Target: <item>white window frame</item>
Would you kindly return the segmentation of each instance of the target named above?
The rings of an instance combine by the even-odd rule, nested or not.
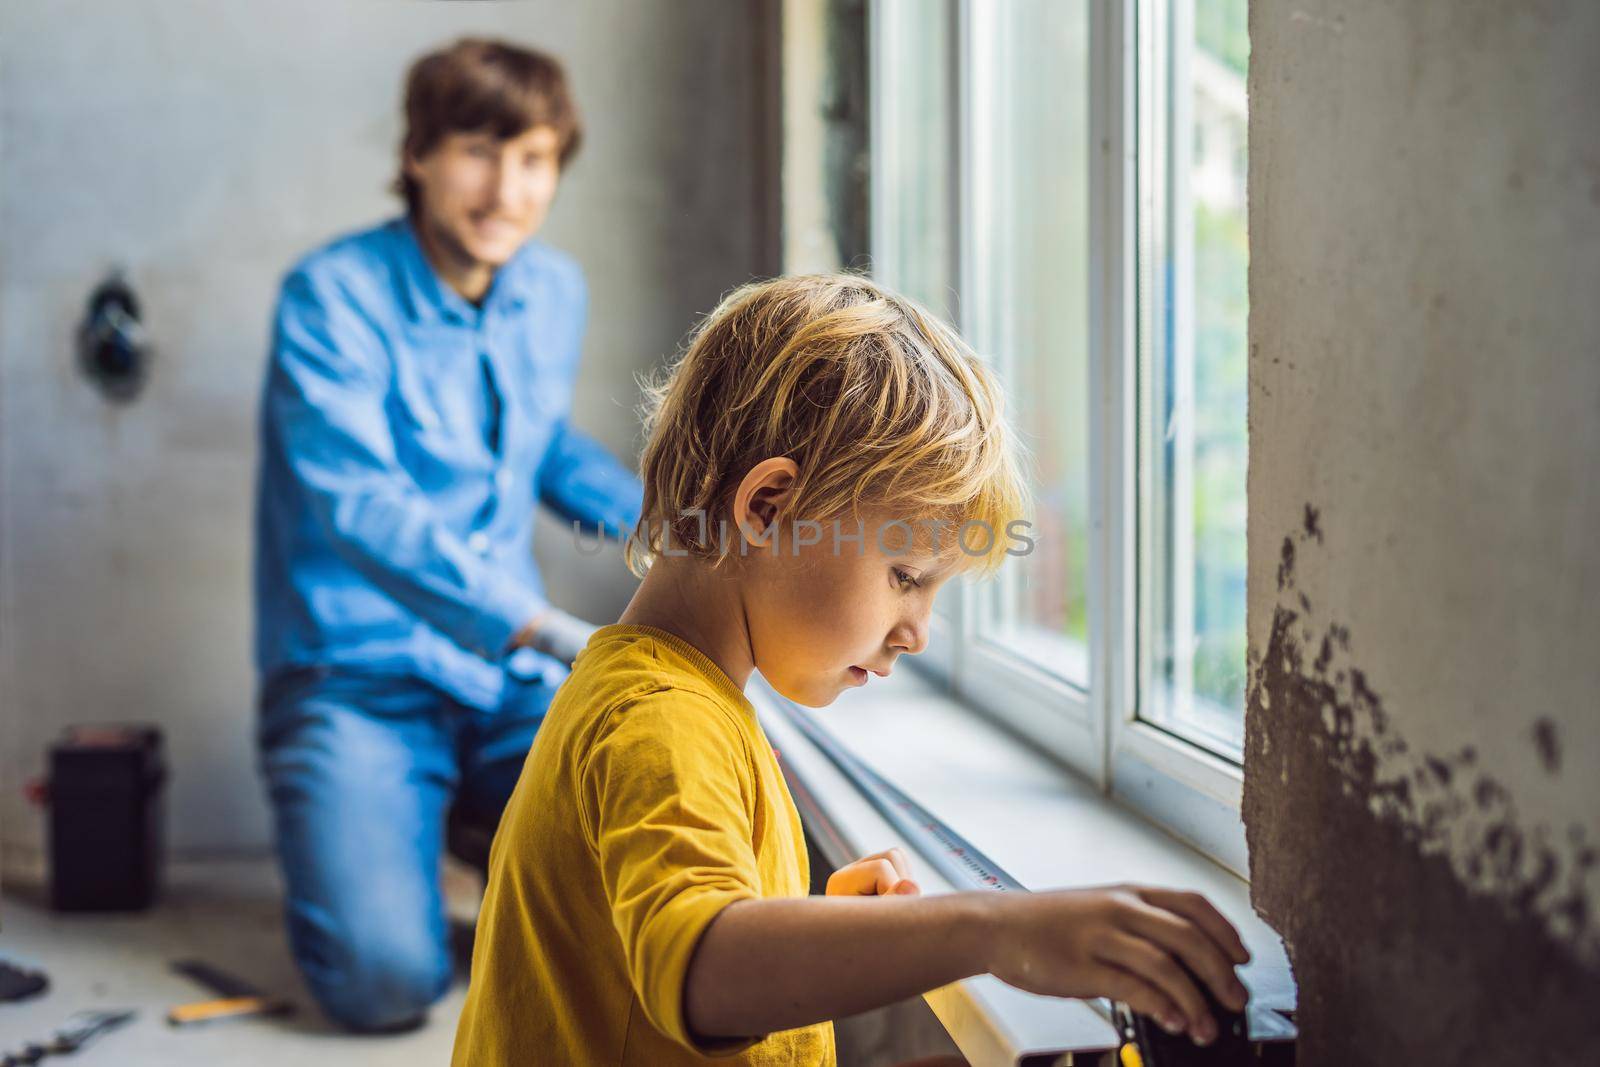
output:
[[[1137,102],[1157,98],[1167,76],[1154,33],[1139,36],[1139,20],[1149,27],[1168,12],[1182,19],[1187,0],[1088,0],[1091,172],[1089,184],[1090,539],[1088,560],[1089,685],[1083,689],[987,639],[983,598],[994,591],[958,584],[948,588],[949,609],[936,618],[923,666],[961,698],[1083,776],[1116,801],[1135,809],[1242,877],[1249,875],[1241,813],[1242,769],[1235,763],[1138,718],[1140,693],[1150,692],[1152,633],[1139,633],[1142,618],[1151,626],[1150,589],[1151,537],[1142,532],[1138,517],[1153,515],[1148,451],[1139,445],[1139,417],[1149,410],[1149,390],[1140,390],[1150,362],[1150,299],[1141,299],[1140,266],[1152,256],[1164,226],[1140,224],[1155,218],[1167,186],[1149,169],[1162,163],[1152,155],[1164,135]],[[955,90],[957,195],[952,206],[962,331],[970,335],[986,313],[974,269],[985,233],[973,210],[986,181],[983,85],[985,14],[1001,0],[952,0],[956,47],[950,74]],[[874,204],[888,187],[883,165],[894,163],[883,121],[884,91],[894,84],[894,59],[883,28],[887,7],[918,0],[873,0],[869,65]],[[893,286],[896,274],[884,211],[872,211],[874,274]]]

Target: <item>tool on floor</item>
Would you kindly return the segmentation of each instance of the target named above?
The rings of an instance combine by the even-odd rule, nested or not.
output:
[[[137,1015],[131,1010],[81,1012],[69,1017],[67,1024],[43,1044],[31,1043],[18,1052],[0,1054],[0,1067],[20,1067],[37,1063],[47,1056],[72,1054],[85,1047],[100,1036],[129,1022]]]
[[[167,1022],[173,1026],[183,1026],[229,1019],[292,1014],[295,1006],[285,998],[266,994],[248,982],[200,960],[180,960],[172,963],[172,969],[221,996],[217,998],[174,1006],[167,1013]]]
[[[8,1002],[20,1000],[36,995],[46,989],[49,984],[48,977],[42,972],[21,967],[0,959],[0,1002]]]
[[[1292,1065],[1296,1028],[1286,1016],[1253,996],[1244,1013],[1229,1012],[1214,1000],[1205,984],[1197,982],[1218,1024],[1220,1037],[1210,1047],[1198,1047],[1187,1036],[1171,1037],[1150,1018],[1132,1012],[1126,1004],[1101,999],[1085,1001],[1108,1019],[1123,1041],[1118,1051],[1120,1067],[1230,1067],[1254,1064]],[[953,885],[1000,892],[1028,892],[1027,888],[950,827],[858,759],[817,722],[774,690],[770,692],[777,707],[862,793],[870,803],[907,841],[923,843],[918,852]],[[1058,1063],[1073,1064],[1073,1054],[1067,1053]]]

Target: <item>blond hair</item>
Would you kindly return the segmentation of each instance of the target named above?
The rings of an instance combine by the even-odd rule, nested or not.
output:
[[[792,458],[799,471],[777,519],[831,520],[869,508],[886,509],[900,519],[987,523],[991,543],[962,547],[972,570],[990,574],[1004,558],[1008,525],[1021,517],[1028,500],[1018,447],[1003,415],[1004,392],[994,372],[945,324],[922,307],[858,275],[838,274],[785,277],[747,285],[728,295],[696,330],[681,357],[657,381],[644,383],[643,511],[625,549],[629,568],[641,577],[668,537],[671,550],[721,563],[729,546],[703,519],[725,516],[744,474],[766,457]],[[951,548],[958,532],[952,528],[943,541]]]

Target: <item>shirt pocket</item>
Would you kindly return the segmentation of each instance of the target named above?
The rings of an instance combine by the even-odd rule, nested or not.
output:
[[[570,408],[579,365],[579,344],[582,332],[575,329],[568,315],[555,313],[556,308],[549,308],[506,326],[498,336],[505,356],[504,365],[515,370],[517,380],[507,383],[507,391],[515,395],[519,406],[527,417],[549,423],[565,416]]]
[[[498,365],[503,371],[501,385],[505,408],[503,431],[505,462],[511,469],[528,472],[530,478],[545,457],[555,425],[570,413],[573,384],[569,368],[549,354],[523,331],[503,337]]]
[[[443,489],[489,471],[492,465],[486,434],[490,406],[489,393],[475,345],[455,331],[408,332],[409,346],[398,363],[390,399],[389,414],[397,459],[425,490]]]

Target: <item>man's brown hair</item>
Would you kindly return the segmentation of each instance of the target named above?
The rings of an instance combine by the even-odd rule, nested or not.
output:
[[[409,214],[416,214],[420,190],[404,170],[404,157],[422,158],[452,132],[486,132],[501,140],[513,138],[536,126],[546,125],[555,129],[560,139],[559,163],[564,170],[582,143],[582,124],[561,63],[545,53],[495,40],[468,38],[423,56],[412,64],[406,80],[404,108],[406,121],[401,170],[393,189],[406,199]]]

